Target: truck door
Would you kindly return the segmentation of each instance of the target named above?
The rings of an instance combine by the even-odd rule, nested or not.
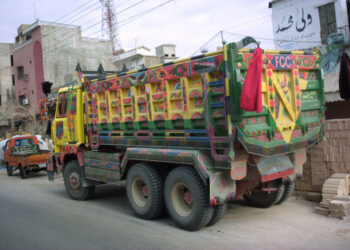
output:
[[[5,161],[6,161],[10,162],[9,153],[9,148],[10,140],[8,140],[5,145],[4,148],[4,157]]]
[[[57,147],[63,146],[64,143],[68,142],[68,137],[67,116],[67,91],[59,93],[59,94],[57,102],[58,102],[56,107],[55,118],[52,124],[52,134],[53,142],[55,146],[55,152],[57,151],[56,148]]]
[[[52,124],[52,136],[55,147],[55,152],[61,151],[58,149],[65,144],[75,145],[77,146],[85,142],[84,135],[83,119],[82,98],[82,93],[81,88],[68,88],[67,90],[59,93],[58,98],[56,109],[55,118]]]

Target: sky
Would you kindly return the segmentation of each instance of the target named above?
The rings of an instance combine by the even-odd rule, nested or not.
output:
[[[274,49],[272,39],[273,35],[272,30],[271,11],[268,7],[269,0],[146,0],[114,0],[114,6],[117,14],[119,39],[122,48],[126,50],[142,45],[152,49],[162,44],[175,44],[177,56],[182,58],[201,53],[201,48],[212,51],[222,44],[222,38],[227,42],[238,41],[248,34],[261,42],[261,47],[265,49]],[[71,24],[81,26],[83,36],[94,37],[106,37],[106,33],[102,31],[102,8],[99,0],[0,0],[0,43],[13,43],[19,26],[24,23],[30,24],[38,20]]]

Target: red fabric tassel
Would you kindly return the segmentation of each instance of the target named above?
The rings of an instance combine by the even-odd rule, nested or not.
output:
[[[242,88],[241,97],[240,107],[246,111],[255,111],[258,113],[262,112],[262,95],[261,91],[262,73],[262,51],[260,47],[256,48],[250,61],[250,64],[247,73],[245,81]]]

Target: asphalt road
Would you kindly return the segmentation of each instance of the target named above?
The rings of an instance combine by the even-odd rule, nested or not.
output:
[[[350,241],[350,219],[340,220],[313,213],[314,203],[293,197],[284,204],[267,209],[260,209],[248,207],[243,201],[230,204],[227,214],[220,223],[196,232],[188,232],[176,228],[167,216],[154,221],[145,221],[135,217],[127,201],[124,186],[105,185],[97,187],[94,199],[82,202],[69,199],[65,192],[62,180],[57,180],[53,183],[48,181],[44,173],[34,174],[23,181],[16,172],[14,177],[7,177],[5,169],[0,169],[0,249],[152,249],[290,249],[349,249]]]

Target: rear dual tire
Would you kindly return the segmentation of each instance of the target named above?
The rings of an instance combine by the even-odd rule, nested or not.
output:
[[[289,181],[283,184],[284,186],[284,192],[280,200],[276,202],[276,205],[282,204],[284,202],[291,196],[295,189],[295,182],[293,181]]]
[[[251,206],[262,208],[267,208],[272,206],[281,204],[287,200],[295,190],[295,182],[291,181],[290,181],[283,183],[277,180],[268,183],[269,187],[274,187],[278,189],[275,191],[270,192],[266,192],[259,190],[253,190],[253,193],[248,195],[244,195],[244,197]]]
[[[160,215],[163,210],[164,205],[163,196],[163,180],[161,176],[151,165],[138,163],[131,167],[129,171],[127,176],[126,187],[127,196],[130,204],[135,214],[139,217],[143,219],[149,220],[154,219]]]
[[[181,228],[190,231],[196,231],[210,223],[214,214],[214,207],[209,205],[209,194],[208,189],[203,182],[194,169],[189,167],[178,167],[171,171],[166,178],[164,188],[164,197],[166,206],[169,214],[173,221]]]
[[[284,193],[285,187],[280,181],[281,180],[276,180],[268,183],[266,183],[268,189],[269,188],[277,188],[277,190],[275,191],[266,192],[259,189],[252,190],[252,192],[253,193],[244,195],[245,200],[251,205],[255,207],[263,208],[267,208],[272,206],[276,204],[282,197]]]

